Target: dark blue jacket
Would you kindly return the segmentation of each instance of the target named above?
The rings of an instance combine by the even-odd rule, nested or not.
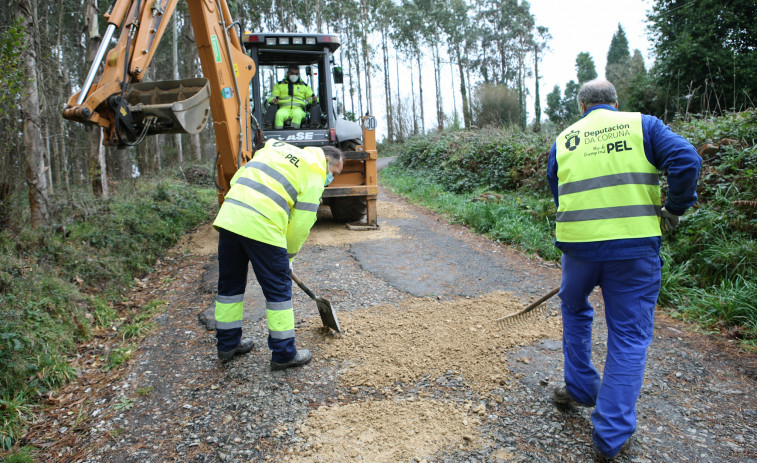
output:
[[[666,210],[677,215],[683,215],[686,209],[695,204],[697,199],[696,188],[702,160],[692,145],[685,139],[672,131],[658,118],[648,115],[642,115],[642,129],[645,154],[648,161],[662,171],[667,171],[668,189],[665,205]],[[620,260],[659,255],[661,243],[661,236],[645,238],[625,239],[581,243],[556,241],[556,246],[566,254],[583,261],[597,261]],[[553,144],[549,154],[547,178],[555,203],[559,207],[556,150],[556,144]],[[612,106],[606,105],[597,105],[588,109],[583,116],[597,109],[618,110]]]

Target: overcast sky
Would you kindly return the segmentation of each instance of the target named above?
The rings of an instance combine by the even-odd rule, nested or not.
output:
[[[594,60],[598,76],[603,78],[607,54],[612,38],[620,22],[625,31],[631,55],[636,48],[641,51],[647,70],[652,65],[652,59],[646,27],[646,16],[653,0],[571,0],[567,1],[551,0],[531,0],[531,11],[537,25],[547,27],[552,37],[539,65],[542,120],[546,120],[546,96],[557,84],[563,92],[567,81],[577,80],[575,66],[576,56],[581,52],[588,52]],[[450,116],[454,113],[453,103],[462,119],[461,100],[456,66],[445,60],[441,73],[441,83],[444,112]],[[436,128],[436,103],[434,95],[433,64],[430,53],[426,53],[423,66],[424,102],[426,130]],[[379,119],[378,140],[386,136],[383,77],[380,73],[375,73],[373,81],[373,114]],[[409,98],[411,92],[408,63],[403,61],[400,65],[400,73],[404,77],[400,91],[403,98]],[[532,77],[526,82],[528,94],[527,108],[529,124],[534,120],[534,81]],[[393,82],[392,93],[396,92],[395,63],[393,52],[390,61]],[[380,50],[376,49],[375,61],[380,60]],[[416,67],[413,78],[417,86],[418,76]],[[472,84],[480,83],[481,77],[477,76]]]
[[[562,2],[554,0],[531,0],[531,11],[538,25],[547,27],[552,37],[549,43],[551,50],[546,53],[539,68],[541,79],[540,91],[543,111],[546,107],[546,96],[557,84],[563,92],[566,84],[571,79],[576,80],[575,63],[576,56],[581,52],[587,52],[593,57],[599,76],[603,78],[607,54],[612,37],[620,22],[628,38],[630,53],[639,48],[648,69],[651,63],[650,54],[650,43],[647,37],[646,24],[646,15],[651,6],[651,0],[612,0],[608,1],[588,0],[573,0]],[[533,105],[531,105],[529,119],[533,118]]]

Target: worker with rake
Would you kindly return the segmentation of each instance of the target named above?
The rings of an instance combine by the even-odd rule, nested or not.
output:
[[[215,309],[218,358],[223,362],[249,352],[253,346],[252,339],[242,339],[243,305],[248,269],[250,263],[266,300],[266,310],[269,333],[268,346],[272,352],[271,369],[278,370],[305,365],[312,359],[308,349],[297,350],[295,346],[295,324],[291,287],[291,264],[313,226],[324,189],[343,168],[344,158],[342,151],[332,146],[299,148],[277,140],[269,140],[255,155],[253,159],[240,168],[231,180],[231,185],[213,225],[219,232],[218,256],[219,264],[218,294]]]
[[[652,340],[655,308],[660,288],[662,262],[660,258],[661,232],[675,229],[686,209],[694,205],[701,159],[692,145],[653,116],[618,111],[617,93],[611,82],[597,79],[584,83],[577,95],[583,118],[560,133],[550,151],[547,177],[557,207],[556,224],[556,246],[563,251],[560,293],[563,322],[564,384],[555,388],[552,399],[559,404],[595,407],[592,415],[594,454],[601,460],[612,460],[636,430],[636,404],[643,380],[647,350]],[[591,361],[593,308],[587,299],[596,285],[602,288],[608,332],[607,353],[603,375],[598,372]],[[661,202],[658,171],[667,171],[668,189],[664,208]]]

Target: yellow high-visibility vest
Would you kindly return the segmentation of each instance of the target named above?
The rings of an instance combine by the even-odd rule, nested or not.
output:
[[[587,242],[660,236],[660,218],[661,202],[657,168],[647,160],[644,150],[641,114],[596,109],[561,133],[556,141],[556,151],[559,205],[556,220],[556,240],[563,242]]]
[[[275,97],[279,97],[278,108],[292,108],[297,107],[304,110],[313,95],[312,89],[306,84],[300,81],[291,84],[293,90],[292,95],[289,95],[289,88],[290,82],[286,79],[279,82],[274,86],[270,100],[272,101]]]
[[[316,215],[324,187],[328,166],[327,160],[320,148],[314,147],[299,148],[274,139],[267,141],[264,147],[257,151],[253,159],[240,168],[231,180],[231,187],[225,198],[213,225],[252,239],[286,249],[292,260],[303,244],[316,220]]]

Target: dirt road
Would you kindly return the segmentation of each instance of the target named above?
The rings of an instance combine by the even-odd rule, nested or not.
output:
[[[80,380],[50,400],[51,405],[26,441],[45,450],[44,461],[110,462],[220,461],[427,462],[591,461],[590,409],[556,409],[551,400],[551,387],[562,379],[561,324],[555,299],[527,325],[499,331],[492,321],[558,285],[560,269],[476,235],[382,190],[379,203],[380,231],[348,231],[326,219],[320,220],[294,264],[296,272],[319,294],[331,300],[339,312],[344,335],[322,333],[315,306],[296,288],[297,345],[312,349],[315,361],[303,368],[284,372],[269,372],[262,293],[252,281],[247,288],[244,331],[257,343],[254,351],[222,368],[216,360],[213,335],[197,319],[214,301],[214,233],[207,225],[185,239],[129,297],[139,301],[158,299],[167,302],[154,330],[137,347],[126,367],[104,374],[98,361],[110,347],[97,340],[81,349]],[[639,428],[634,443],[618,461],[647,462],[668,461],[757,462],[757,379],[754,354],[740,354],[732,343],[697,334],[660,312],[638,409]],[[606,329],[601,320],[595,325],[595,359],[601,367]],[[601,318],[601,304],[595,291],[593,298]]]

